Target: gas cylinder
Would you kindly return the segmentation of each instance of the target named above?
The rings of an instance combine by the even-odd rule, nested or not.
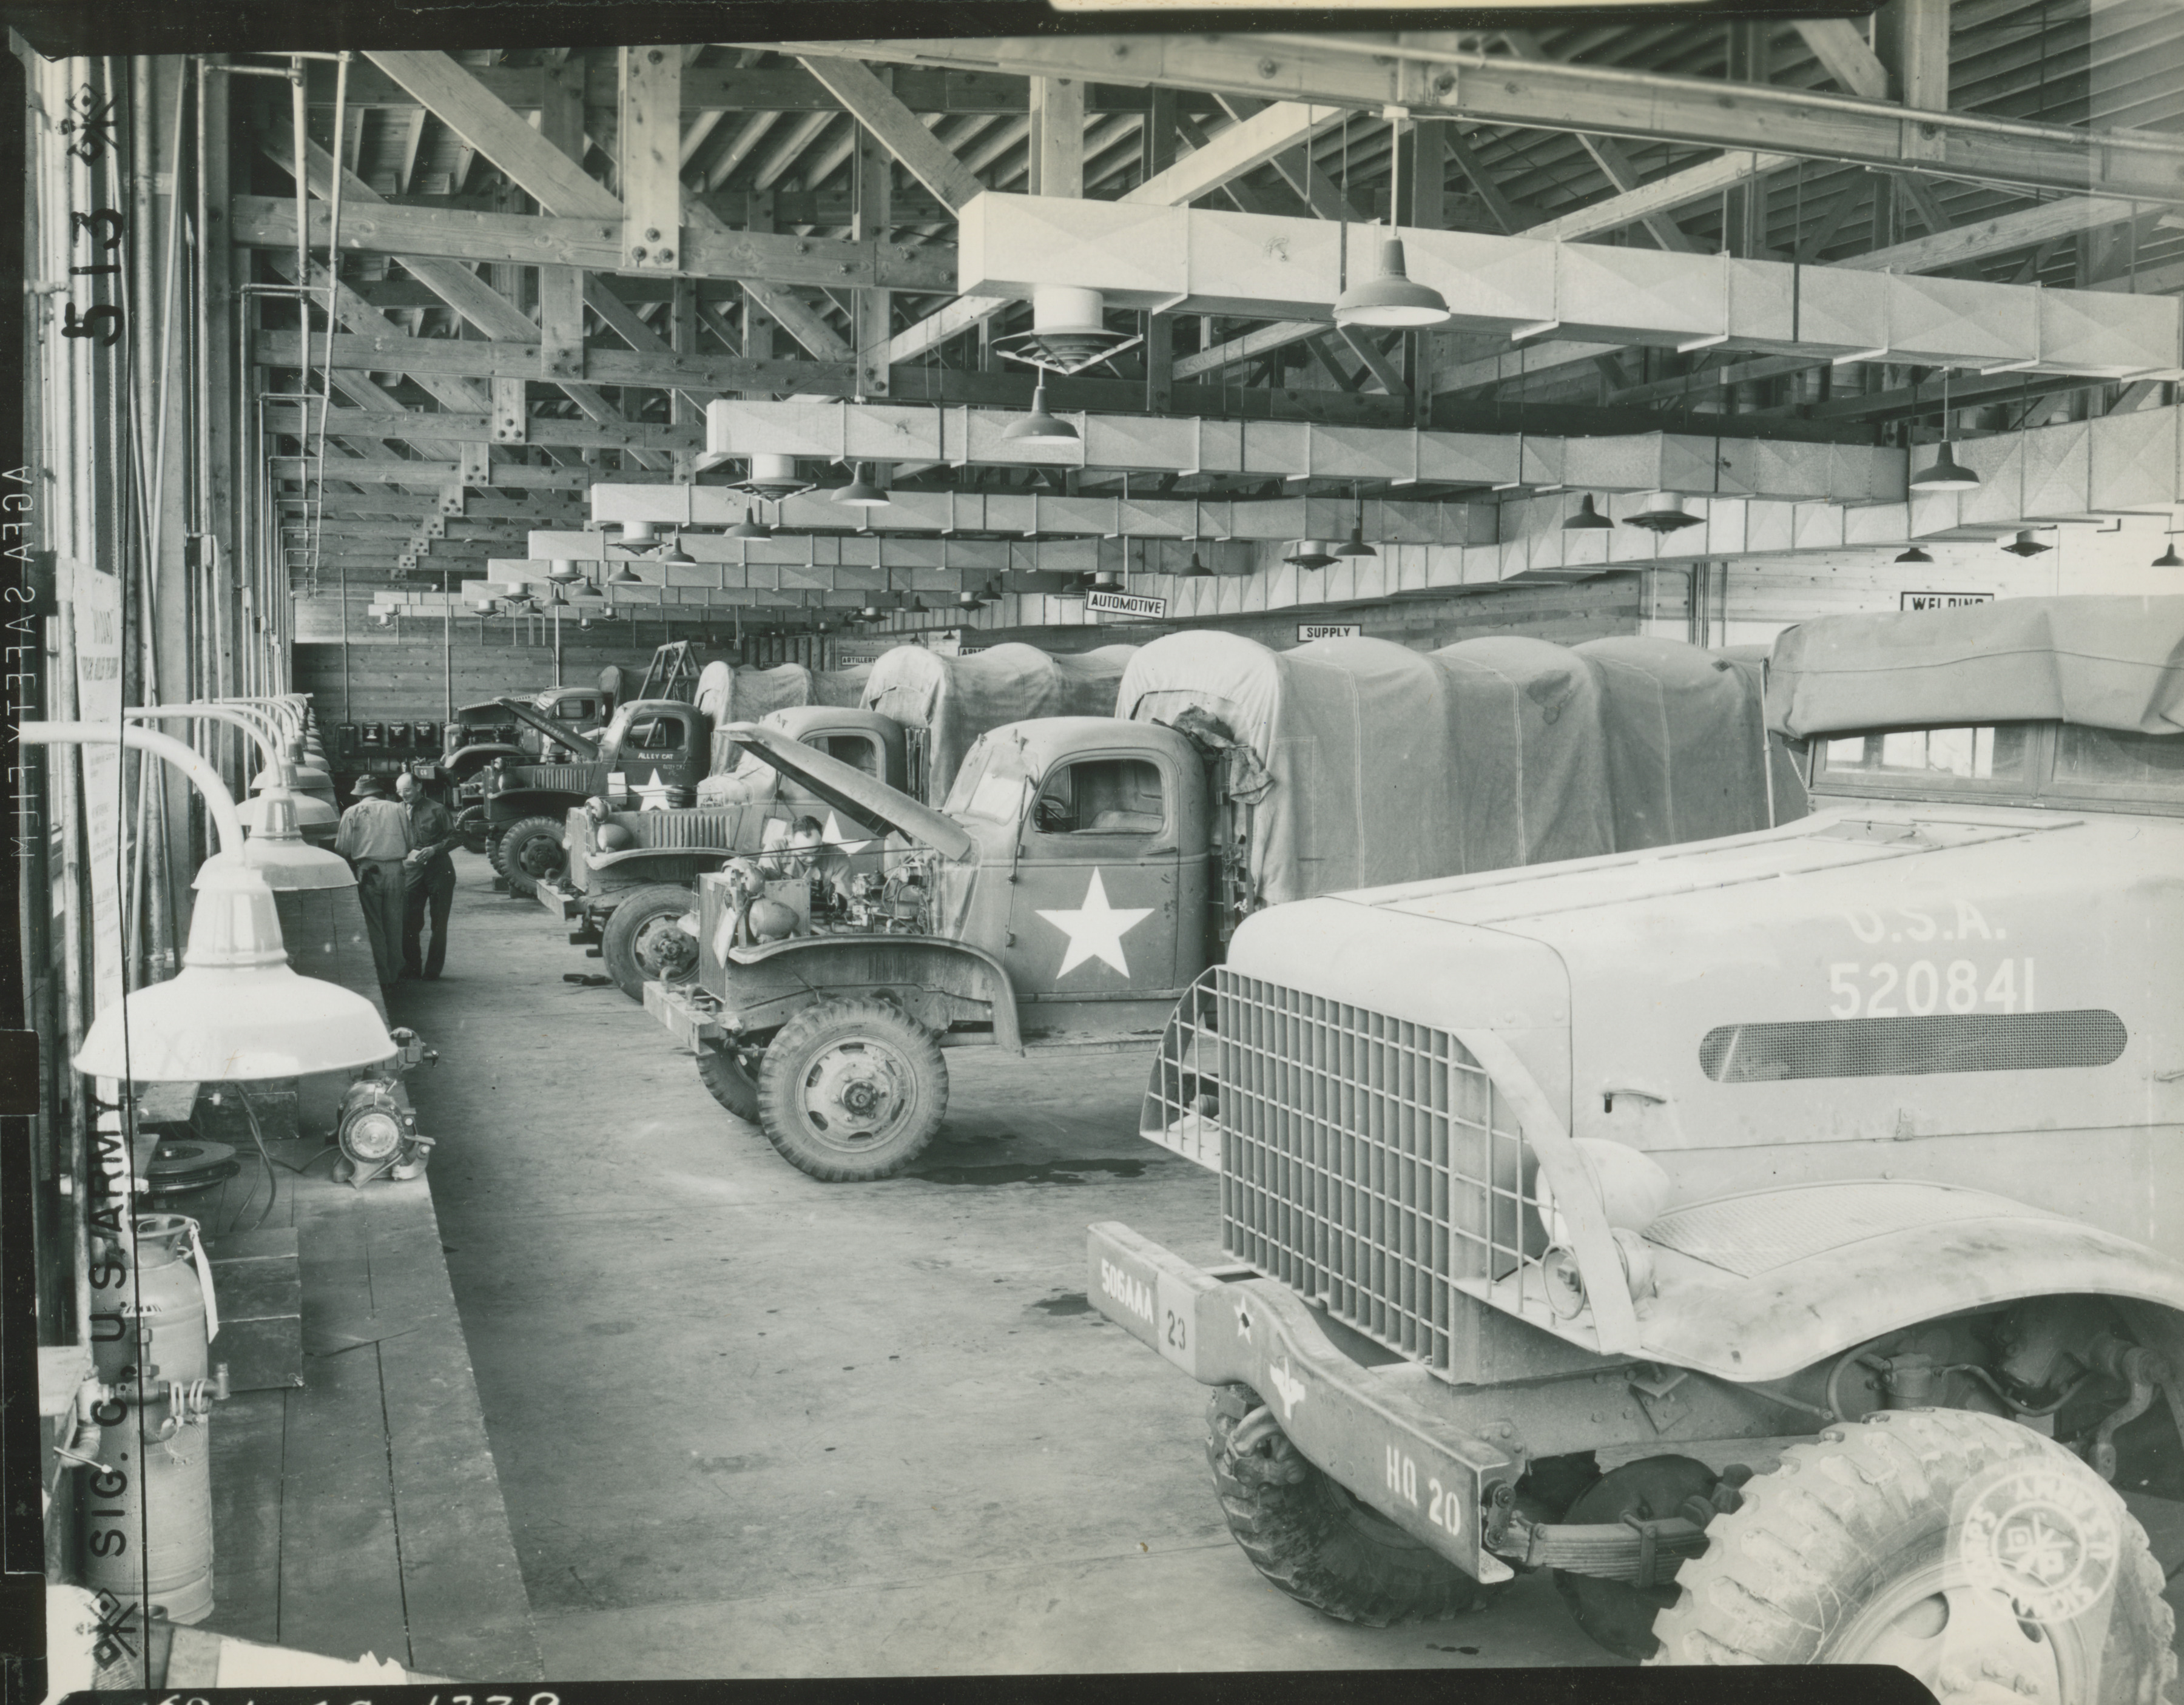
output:
[[[107,1256],[92,1263],[93,1356],[97,1373],[102,1383],[115,1385],[135,1380],[142,1367],[156,1368],[155,1379],[191,1383],[208,1378],[209,1340],[214,1327],[207,1308],[212,1290],[194,1219],[177,1214],[147,1214],[136,1218],[133,1265],[116,1245],[109,1245]],[[140,1325],[152,1334],[144,1347]]]
[[[162,1611],[176,1622],[199,1621],[212,1610],[212,1523],[209,1424],[214,1386],[208,1377],[209,1340],[218,1329],[216,1308],[195,1220],[177,1214],[148,1214],[136,1219],[133,1263],[110,1245],[93,1267],[94,1362],[107,1395],[91,1417],[99,1426],[81,1486],[86,1584]],[[123,1328],[119,1335],[96,1328],[112,1321]]]

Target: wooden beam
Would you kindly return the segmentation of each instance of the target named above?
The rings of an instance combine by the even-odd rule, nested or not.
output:
[[[1269,164],[1313,215],[1322,218],[1365,223],[1373,222],[1371,212],[1348,201],[1337,184],[1313,164],[1311,145],[1306,142],[1275,156]],[[1234,120],[1240,120],[1252,117],[1265,109],[1267,102],[1239,96],[1217,97],[1218,103]]]
[[[751,361],[734,359],[652,355],[593,349],[586,361],[588,376],[601,384],[646,386],[665,390],[684,387],[716,390],[810,391],[847,396],[853,383],[849,367],[799,361]],[[481,378],[536,374],[537,351],[526,346],[447,339],[384,338],[337,335],[332,339],[334,367],[366,372],[392,370]],[[293,331],[256,333],[251,355],[255,365],[292,368],[302,365],[302,347]],[[314,365],[324,356],[324,339],[314,336]]]
[[[2132,203],[2101,198],[2072,198],[2042,203],[2020,211],[1970,223],[1937,234],[1830,263],[1844,269],[1929,272],[2131,220],[2137,210]]]
[[[1408,397],[1411,391],[1396,365],[1373,343],[1370,336],[1350,328],[1338,327],[1335,333],[1361,360],[1389,396]]]
[[[337,476],[352,482],[417,484],[454,483],[464,463],[397,459],[380,460],[353,459],[327,465],[327,477]],[[523,465],[493,464],[469,469],[485,476],[468,483],[514,488],[575,491],[588,490],[591,481],[588,475]],[[276,456],[268,460],[276,478],[315,478],[317,463],[310,458]]]
[[[678,426],[625,421],[607,423],[534,415],[528,425],[529,443],[534,446],[567,449],[640,449],[668,452],[703,447],[703,423]],[[393,437],[418,444],[481,440],[491,437],[491,417],[484,414],[454,411],[403,410],[393,425],[376,410],[337,408],[328,410],[328,433],[351,437]],[[269,428],[286,433],[306,430],[304,411],[276,404],[266,410]]]
[[[463,67],[441,51],[367,51],[367,57],[462,139],[553,215],[621,221],[623,203],[552,144]]]
[[[1084,192],[1084,83],[1079,79],[1064,76],[1043,76],[1032,79],[1029,109],[1032,124],[1028,147],[1028,188],[1030,193],[1064,198],[1081,198]]]
[[[679,51],[655,47],[624,47],[619,50],[620,116],[617,150],[621,209],[622,270],[647,275],[675,272],[683,222],[681,159],[681,83],[682,57]]]
[[[2184,146],[2142,131],[2114,132],[2132,146],[2108,144],[2109,131],[2033,125],[1990,131],[1991,115],[1937,111],[1924,116],[1938,153],[1928,161],[1913,144],[1927,142],[1899,110],[1844,97],[1814,105],[1796,90],[1749,90],[1719,81],[1574,63],[1529,67],[1408,36],[1362,44],[1355,36],[1239,33],[1227,34],[1095,35],[763,43],[769,50],[1027,75],[1071,75],[1214,92],[1235,92],[1355,109],[1403,105],[1416,117],[1459,117],[1470,125],[1504,125],[1730,148],[1755,148],[1813,159],[1888,166],[1921,165],[1971,179],[2184,204]],[[1432,58],[1406,57],[1413,41]]]
[[[1153,205],[1183,206],[1342,122],[1343,113],[1285,101],[1272,104],[1251,118],[1234,125],[1156,177],[1150,179],[1120,198],[1122,201]]]
[[[1845,18],[1793,19],[1793,26],[1827,74],[1847,92],[1875,100],[1889,98],[1888,71],[1853,21]]]
[[[1444,125],[1444,148],[1474,188],[1505,234],[1513,234],[1536,222],[1536,215],[1521,210],[1503,193],[1487,169],[1479,161],[1462,132],[1452,124]]]
[[[806,71],[950,212],[958,210],[984,187],[977,176],[919,120],[914,113],[866,66],[854,59],[812,58],[800,62]]]
[[[1588,206],[1530,225],[1524,230],[1526,236],[1568,241],[1598,235],[1658,212],[1720,194],[1764,174],[1797,163],[1788,155],[1736,151],[1674,173]]]
[[[344,203],[340,246],[346,252],[381,252],[474,262],[569,265],[600,272],[621,270],[620,222],[392,205],[354,208]],[[693,225],[673,271],[676,275],[850,287],[889,287],[928,293],[944,293],[954,287],[956,264],[953,247],[872,240],[863,242],[740,231],[700,229]],[[284,198],[235,197],[231,203],[231,239],[247,247],[295,249],[293,200]],[[329,233],[328,209],[315,203],[310,209],[310,246],[323,253]]]
[[[1640,188],[1641,179],[1619,144],[1611,138],[1579,131],[1576,137],[1618,193],[1628,193]],[[1696,253],[1696,246],[1666,212],[1654,211],[1641,215],[1639,220],[1664,251]],[[1505,30],[1500,32],[1513,56],[1524,61],[1538,62],[1550,59],[1532,33],[1521,30]]]

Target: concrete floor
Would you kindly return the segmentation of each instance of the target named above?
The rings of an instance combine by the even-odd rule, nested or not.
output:
[[[463,858],[447,976],[398,989],[393,1011],[442,1051],[439,1067],[411,1080],[427,1128],[441,1140],[428,1176],[547,1676],[564,1679],[1613,1663],[1573,1628],[1546,1579],[1522,1580],[1487,1613],[1379,1631],[1334,1624],[1266,1586],[1225,1533],[1201,1451],[1204,1391],[1090,1310],[1084,1297],[1084,1227],[1119,1217],[1197,1258],[1215,1260],[1216,1180],[1134,1134],[1144,1067],[1135,1055],[1095,1056],[1070,1068],[954,1050],[949,1123],[912,1177],[865,1186],[816,1184],[716,1106],[661,1029],[614,989],[571,986],[562,972],[596,970],[535,905],[493,894],[483,861]]]

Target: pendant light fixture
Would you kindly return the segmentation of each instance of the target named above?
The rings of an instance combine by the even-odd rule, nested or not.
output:
[[[1031,413],[1012,421],[1002,432],[1005,440],[1028,445],[1064,446],[1079,443],[1079,435],[1075,427],[1052,414],[1048,407],[1044,372],[1035,384]]]
[[[869,464],[858,464],[853,469],[854,477],[850,484],[834,492],[834,501],[847,506],[869,508],[885,506],[890,502],[887,491],[868,474]]]
[[[2163,554],[2153,560],[2150,566],[2158,568],[2184,568],[2184,557],[2180,555],[2172,536]]]
[[[2054,547],[2035,539],[2033,529],[2025,529],[2017,532],[2014,541],[2001,547],[2004,551],[2022,557],[2030,557],[2048,552]]]
[[[1216,577],[1213,571],[1204,564],[1198,550],[1194,547],[1187,566],[1180,572],[1179,578],[1201,578]]]
[[[1943,436],[1935,463],[1911,476],[1908,484],[1914,491],[1923,493],[1975,490],[1981,482],[1978,474],[1958,463],[1953,455],[1952,438],[1948,436],[1950,413],[1948,404],[1950,371],[1943,367]]]
[[[695,566],[698,560],[688,554],[681,542],[681,534],[678,530],[673,543],[661,558],[663,563],[671,566]]]
[[[562,585],[571,584],[583,577],[576,562],[571,560],[553,560],[549,569],[549,578]]]
[[[1290,552],[1281,559],[1284,563],[1307,571],[1318,571],[1331,566],[1337,559],[1326,548],[1323,541],[1298,540],[1294,543]]]
[[[1597,511],[1592,494],[1588,493],[1582,496],[1579,509],[1566,518],[1561,526],[1564,531],[1612,531],[1614,522]]]
[[[1683,510],[1678,499],[1672,493],[1655,493],[1640,510],[1624,518],[1625,522],[1660,535],[1701,524],[1702,518]]]
[[[131,1082],[226,1082],[303,1076],[372,1064],[393,1056],[396,1046],[370,1002],[337,983],[299,975],[288,964],[274,895],[265,875],[245,861],[243,830],[231,799],[216,773],[188,745],[164,735],[136,727],[33,722],[20,726],[23,744],[118,744],[159,758],[181,770],[200,788],[222,849],[200,868],[183,970],[173,979],[141,988],[99,1011],[73,1062],[81,1074]]]
[[[611,585],[635,585],[645,583],[626,560],[621,565],[615,574],[610,577],[605,583]]]
[[[1438,291],[1408,279],[1403,242],[1395,235],[1400,219],[1400,120],[1390,121],[1390,200],[1388,235],[1379,244],[1378,272],[1373,277],[1343,290],[1334,307],[1334,319],[1337,328],[1418,329],[1445,325],[1452,315],[1446,301]]]
[[[1377,549],[1365,543],[1362,537],[1362,502],[1357,486],[1353,484],[1354,517],[1351,533],[1348,540],[1336,547],[1333,554],[1335,558],[1378,557]]]
[[[728,538],[764,540],[772,538],[774,533],[771,526],[759,517],[759,510],[755,507],[745,511],[740,521],[726,530],[724,536]]]
[[[1898,564],[1921,565],[1931,564],[1936,559],[1918,545],[1914,544],[1892,560]]]

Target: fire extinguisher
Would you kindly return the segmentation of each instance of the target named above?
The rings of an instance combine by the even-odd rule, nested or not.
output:
[[[188,1624],[211,1612],[213,1560],[209,1424],[212,1402],[226,1396],[226,1368],[209,1370],[209,1345],[219,1329],[217,1305],[196,1221],[183,1216],[153,1213],[134,1222],[133,1256],[120,1244],[103,1245],[92,1268],[95,1385],[86,1389],[70,1459],[88,1469],[81,1487],[85,1585]]]

